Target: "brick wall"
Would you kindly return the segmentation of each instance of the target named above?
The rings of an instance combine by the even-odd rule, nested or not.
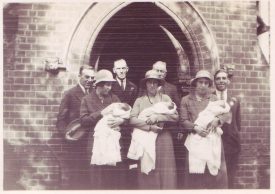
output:
[[[75,72],[60,72],[57,76],[47,73],[44,69],[43,60],[48,57],[64,57],[65,50],[73,30],[83,11],[90,4],[69,4],[55,3],[53,4],[9,4],[4,9],[4,127],[4,162],[5,170],[4,189],[57,189],[61,187],[60,157],[64,151],[60,135],[56,132],[55,123],[60,101],[63,91],[75,84]],[[269,66],[259,57],[256,33],[256,2],[231,2],[193,2],[199,11],[206,20],[213,34],[218,46],[221,63],[235,63],[235,73],[232,83],[232,89],[234,93],[242,98],[242,131],[241,135],[242,149],[236,182],[237,188],[269,188],[270,128],[270,111]]]
[[[4,97],[4,123],[5,175],[5,187],[10,188],[43,189],[54,189],[59,188],[61,183],[60,164],[60,154],[64,148],[62,145],[61,139],[55,128],[56,117],[58,110],[62,93],[73,84],[74,75],[67,72],[62,72],[56,76],[51,75],[44,70],[44,65],[43,61],[48,57],[62,57],[73,28],[79,17],[85,4],[74,4],[76,5],[54,3],[56,4],[11,4],[6,7],[4,11]],[[16,172],[18,168],[21,172]]]
[[[242,148],[239,166],[237,174],[236,185],[239,188],[269,188],[270,142],[270,99],[269,76],[269,66],[259,55],[259,50],[257,40],[256,29],[257,25],[256,20],[256,3],[252,1],[248,2],[242,1],[230,2],[194,2],[203,16],[206,20],[213,33],[219,49],[220,62],[223,63],[235,64],[235,70],[234,75],[230,89],[241,98],[241,115],[242,119],[241,128],[241,140]]]

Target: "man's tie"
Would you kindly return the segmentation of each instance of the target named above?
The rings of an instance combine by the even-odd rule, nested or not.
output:
[[[89,94],[89,89],[85,89],[85,95]]]
[[[124,91],[124,80],[121,80],[121,90]]]

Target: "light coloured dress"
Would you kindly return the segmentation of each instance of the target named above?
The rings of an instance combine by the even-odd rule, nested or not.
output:
[[[165,124],[163,130],[159,133],[156,140],[156,160],[155,169],[149,172],[149,174],[142,173],[140,168],[138,175],[138,189],[176,189],[177,184],[176,169],[175,158],[173,146],[172,137],[169,130],[167,130]],[[136,99],[131,114],[130,118],[134,117],[138,118],[139,114],[145,109],[150,107],[154,105],[149,101],[148,96],[143,96]],[[166,95],[162,95],[161,101],[166,102],[171,102],[170,97]]]

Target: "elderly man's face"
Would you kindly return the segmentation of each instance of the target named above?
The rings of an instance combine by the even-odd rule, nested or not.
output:
[[[153,70],[155,70],[160,78],[165,79],[167,73],[166,66],[167,65],[163,64],[159,63],[161,64],[157,64],[153,66]]]
[[[196,85],[196,90],[197,94],[202,95],[206,95],[208,92],[209,91],[210,83],[209,79],[205,78],[199,78],[198,80],[197,78]]]
[[[85,89],[89,89],[93,83],[94,81],[94,70],[88,69],[83,69],[81,75],[79,75],[79,82]]]
[[[214,79],[216,88],[218,91],[222,91],[226,90],[227,87],[229,83],[228,76],[225,72],[219,72]]]
[[[117,63],[119,64],[115,64],[113,70],[113,71],[117,76],[119,79],[125,79],[128,71],[128,68],[126,64],[124,63]]]

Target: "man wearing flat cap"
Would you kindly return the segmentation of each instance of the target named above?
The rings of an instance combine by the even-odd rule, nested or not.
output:
[[[88,95],[83,98],[81,104],[80,112],[80,116],[81,126],[89,128],[87,154],[90,161],[93,153],[94,139],[94,129],[98,121],[103,117],[103,113],[106,107],[113,103],[120,102],[119,98],[115,95],[111,93],[112,88],[112,84],[116,81],[113,77],[112,73],[108,70],[102,69],[95,74],[95,89]],[[95,164],[90,164],[89,168],[90,182],[90,189],[123,189],[127,182],[125,179],[125,174],[123,171],[124,167],[122,162],[118,162],[114,165],[102,164],[103,165]],[[117,128],[127,120],[118,117],[108,119],[108,125],[110,128],[119,129]]]
[[[91,90],[94,79],[94,70],[92,66],[84,65],[80,67],[78,78],[78,84],[72,88],[65,92],[64,97],[62,98],[58,113],[56,126],[66,141],[64,143],[64,154],[69,158],[66,158],[62,165],[62,174],[69,177],[62,177],[63,184],[62,189],[83,189],[87,188],[87,181],[88,174],[84,172],[86,172],[88,168],[86,155],[83,151],[87,145],[87,138],[84,137],[78,140],[73,139],[67,131],[68,126],[75,126],[70,124],[76,121],[76,119],[79,119],[80,113],[80,106],[82,98]],[[75,131],[75,128],[71,129]]]

